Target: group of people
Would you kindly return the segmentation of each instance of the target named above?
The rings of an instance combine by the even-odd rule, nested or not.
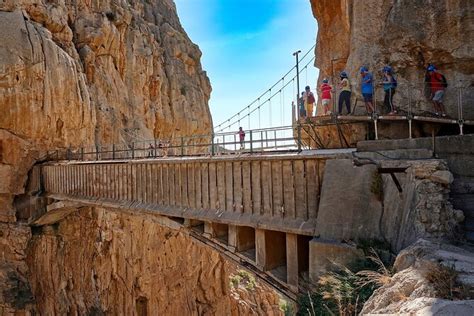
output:
[[[430,90],[430,99],[433,104],[436,116],[446,116],[446,112],[443,104],[443,100],[447,83],[446,78],[437,69],[433,64],[429,64],[426,70],[425,81]],[[394,115],[398,114],[398,109],[393,100],[398,85],[397,80],[392,67],[387,65],[382,70],[382,81],[378,84],[382,85],[385,94],[384,99],[384,107],[389,115]],[[375,112],[374,97],[374,77],[367,67],[363,66],[359,71],[361,78],[361,92],[368,115]],[[351,100],[352,90],[350,81],[347,72],[341,71],[337,87],[339,91],[338,110],[338,114],[342,115],[344,105],[347,110],[347,115],[351,115]],[[313,112],[315,100],[314,96],[309,86],[306,86],[305,91],[301,93],[301,96],[298,101],[298,106],[300,118],[314,117]],[[320,87],[321,96],[324,115],[330,115],[331,102],[334,89],[329,83],[329,79],[324,78]]]

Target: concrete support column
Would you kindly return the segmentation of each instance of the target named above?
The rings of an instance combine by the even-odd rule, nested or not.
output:
[[[203,223],[203,222],[198,220],[185,218],[184,221],[183,226],[190,228],[202,225]]]
[[[266,264],[266,245],[265,234],[265,230],[260,229],[256,229],[255,234],[256,257],[256,264],[259,269],[264,270],[265,270]]]
[[[207,238],[211,239],[211,238],[223,240],[226,239],[225,241],[227,242],[228,230],[228,225],[216,223],[208,222],[204,222],[204,236]]]
[[[255,231],[253,228],[244,226],[229,225],[229,246],[233,252],[240,252],[255,248]]]
[[[289,285],[297,290],[298,286],[299,266],[299,260],[298,237],[296,234],[286,233],[286,252],[287,274],[287,282]]]
[[[212,223],[207,221],[205,222],[204,223],[204,231],[203,235],[207,238],[210,239],[214,237],[214,232]]]
[[[266,230],[256,229],[255,241],[256,249],[256,263],[259,268],[265,271],[274,269],[280,266],[286,266],[286,238],[284,233],[273,231]]]

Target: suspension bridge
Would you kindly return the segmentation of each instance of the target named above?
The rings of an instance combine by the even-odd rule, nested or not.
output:
[[[360,97],[352,97],[351,115],[338,114],[337,107],[340,91],[336,82],[332,82],[332,110],[329,115],[321,115],[323,111],[316,106],[316,114],[305,119],[299,117],[298,101],[300,77],[304,77],[305,85],[310,85],[307,76],[308,67],[312,67],[314,61],[313,46],[277,81],[257,97],[231,116],[214,126],[213,132],[206,135],[188,135],[164,139],[145,139],[134,133],[126,134],[136,141],[126,145],[120,144],[99,144],[91,147],[58,149],[48,153],[47,160],[56,159],[100,160],[115,159],[129,159],[170,156],[211,155],[278,152],[317,149],[331,149],[355,147],[358,141],[371,139],[398,138],[414,138],[433,133],[444,127],[451,134],[457,133],[462,136],[466,127],[471,131],[474,124],[474,115],[468,106],[474,101],[474,89],[469,83],[461,82],[452,84],[446,90],[446,106],[451,110],[448,117],[439,117],[430,112],[431,104],[426,94],[426,82],[399,82],[396,95],[401,95],[395,101],[399,110],[397,115],[383,114],[383,88],[381,83],[374,85],[374,103],[377,110],[372,114],[368,114]],[[238,127],[244,127],[245,139],[241,141],[238,135]],[[354,96],[357,89],[353,79],[351,86]],[[397,126],[397,135],[386,132]]]

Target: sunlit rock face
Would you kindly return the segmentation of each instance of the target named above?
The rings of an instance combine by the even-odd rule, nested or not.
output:
[[[190,41],[180,24],[172,1],[43,1],[7,1],[0,2],[0,39],[0,99],[4,112],[0,120],[0,127],[47,147],[118,143],[156,137],[170,137],[209,133],[211,129],[211,118],[207,103],[210,95],[210,83],[200,64],[201,53],[198,47]]]
[[[398,80],[398,88],[394,102],[403,109],[408,110],[410,104],[414,111],[431,110],[432,106],[427,98],[423,83],[425,68],[428,63],[434,63],[447,78],[449,84],[445,100],[449,116],[457,117],[457,103],[459,90],[463,87],[462,94],[465,117],[474,118],[474,110],[468,106],[474,99],[473,83],[474,77],[474,31],[472,26],[474,19],[474,5],[468,0],[437,1],[385,0],[311,0],[312,9],[319,26],[316,53],[316,66],[321,69],[320,78],[329,77],[337,80],[340,70],[348,71],[354,89],[359,94],[360,87],[358,69],[366,64],[380,82],[381,70],[386,63],[394,67]],[[379,86],[377,99],[381,102],[383,98],[383,89]]]
[[[199,48],[191,42],[180,24],[173,1],[106,0],[102,1],[80,0],[0,0],[0,103],[2,111],[0,123],[0,285],[0,314],[36,311],[38,293],[33,291],[30,284],[31,275],[26,264],[26,254],[31,236],[30,228],[20,218],[17,206],[24,202],[19,198],[24,192],[29,170],[34,162],[43,158],[46,151],[51,149],[91,145],[122,144],[153,138],[174,138],[188,135],[211,133],[212,123],[208,105],[211,89],[206,73],[201,68]],[[62,284],[49,284],[50,291],[63,290]],[[55,258],[44,258],[44,264],[52,265]],[[71,299],[72,304],[81,304]]]

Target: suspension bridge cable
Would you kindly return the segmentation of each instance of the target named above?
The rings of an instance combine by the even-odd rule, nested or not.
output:
[[[256,104],[259,99],[263,97],[282,81],[280,79],[273,85],[267,90],[254,100],[252,102],[237,113],[231,116],[231,117],[224,121],[219,124],[219,125],[215,126],[216,129],[218,129],[223,125],[229,122],[248,108],[249,108],[255,104]],[[300,62],[304,60],[308,55],[311,51],[312,52],[316,44],[314,44],[302,57],[300,61]],[[295,65],[281,77],[284,78],[290,74],[296,67],[296,65]],[[313,58],[311,59],[314,59],[314,55]]]
[[[248,116],[252,114],[256,111],[258,110],[260,113],[260,108],[264,106],[265,104],[270,102],[270,100],[276,96],[276,95],[281,92],[279,91],[272,95],[262,103],[260,103],[260,99],[257,99],[258,103],[259,101],[259,106],[250,111],[244,117]],[[217,131],[217,133],[221,132],[231,127],[240,121],[241,120],[236,120],[234,121],[229,123],[229,124]],[[296,80],[296,74],[294,77],[285,84],[282,88],[283,89],[293,82],[294,83],[295,78]],[[313,56],[307,63],[305,66],[306,67],[313,61],[315,57]],[[299,73],[300,75],[304,70],[304,68],[302,68]],[[260,117],[259,119],[259,125],[260,123]]]
[[[282,112],[284,112],[283,107],[283,99],[282,99],[283,97],[282,90],[280,90],[280,125],[283,126],[283,117],[284,113]],[[284,80],[283,82],[283,86],[285,84]]]
[[[272,126],[272,109],[271,98],[270,96],[269,102],[269,118],[270,126]],[[271,88],[270,90],[270,94],[271,96]]]

